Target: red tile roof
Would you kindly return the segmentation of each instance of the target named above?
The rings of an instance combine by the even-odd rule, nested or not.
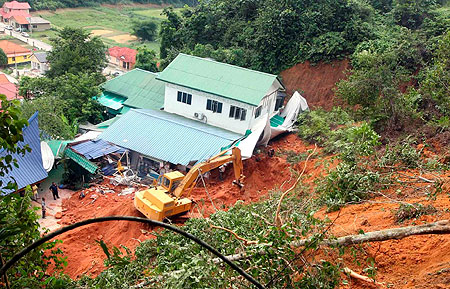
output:
[[[25,16],[19,15],[14,16],[12,17],[14,18],[16,23],[23,25],[25,25],[29,24],[29,22]]]
[[[13,42],[6,40],[0,40],[0,49],[2,49],[8,57],[9,57],[20,54],[22,55],[25,54],[32,54],[31,50],[21,46]]]
[[[7,13],[2,9],[0,9],[0,13],[4,19],[8,19],[14,16],[23,16],[27,18],[31,17],[31,15],[25,11],[23,10],[13,10]]]
[[[10,1],[12,2],[5,2],[3,7],[5,7],[11,9],[29,9],[31,8],[29,4],[26,2]]]
[[[4,74],[0,74],[0,94],[4,94],[7,98],[7,100],[20,99],[23,97],[18,96],[18,91],[16,85],[10,82]]]
[[[108,49],[108,51],[109,55],[120,59],[125,62],[134,63],[136,62],[136,58],[137,50],[126,47],[121,47],[115,46]]]

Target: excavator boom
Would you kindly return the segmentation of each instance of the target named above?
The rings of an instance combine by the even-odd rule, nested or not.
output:
[[[230,149],[224,151],[204,162],[199,163],[193,166],[183,178],[183,174],[179,172],[173,172],[165,174],[162,179],[163,184],[144,190],[136,192],[134,202],[136,208],[148,218],[161,221],[166,217],[184,213],[190,210],[192,202],[188,197],[192,191],[196,183],[198,176],[229,162],[233,162],[235,178],[235,183],[242,186],[243,177],[242,173],[243,167],[240,149],[233,146],[231,155],[227,155]],[[181,179],[180,183],[176,187],[175,183]]]

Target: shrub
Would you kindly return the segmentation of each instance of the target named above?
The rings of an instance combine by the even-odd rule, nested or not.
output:
[[[406,220],[415,219],[423,215],[426,215],[434,213],[437,211],[435,207],[431,205],[424,206],[424,205],[417,203],[413,203],[415,204],[401,204],[399,208],[395,211],[395,218],[396,222],[400,223]]]

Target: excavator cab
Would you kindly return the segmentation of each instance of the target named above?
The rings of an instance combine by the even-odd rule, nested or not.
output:
[[[243,177],[241,173],[243,168],[240,148],[234,147],[227,150],[223,151],[217,155],[203,162],[195,164],[186,175],[178,171],[169,172],[159,177],[154,182],[154,186],[148,189],[139,191],[135,193],[134,203],[136,208],[147,217],[154,220],[162,221],[164,218],[185,213],[191,209],[192,201],[188,198],[195,186],[197,177],[201,174],[207,172],[224,164],[232,161],[236,180],[236,184],[242,188],[242,183]],[[231,155],[226,154],[229,150],[233,151]]]
[[[155,180],[154,185],[160,187],[164,188],[167,192],[172,193],[173,191],[178,185],[184,177],[184,176],[185,175],[178,171],[173,171],[159,176],[157,180]]]

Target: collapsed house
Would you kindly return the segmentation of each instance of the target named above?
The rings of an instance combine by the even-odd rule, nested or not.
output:
[[[105,129],[99,138],[130,151],[130,168],[137,171],[139,175],[146,176],[156,175],[168,169],[184,170],[198,162],[203,161],[231,146],[239,146],[243,152],[243,158],[249,158],[258,144],[265,144],[273,137],[283,132],[291,130],[299,113],[307,108],[306,100],[297,92],[293,95],[287,105],[284,106],[286,95],[284,86],[277,76],[194,56],[179,54],[161,73],[146,77],[145,84],[132,75],[144,75],[142,70],[133,70],[102,85],[105,90],[98,101],[115,112],[116,117],[97,125],[98,129]],[[146,98],[147,107],[142,106]]]

